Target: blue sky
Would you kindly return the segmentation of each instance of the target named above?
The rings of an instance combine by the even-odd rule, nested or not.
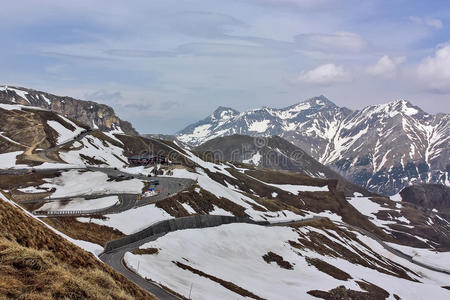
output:
[[[423,1],[401,0],[380,1],[348,0],[199,0],[105,1],[16,0],[3,3],[0,12],[0,80],[2,84],[18,85],[83,99],[93,100],[113,106],[120,117],[130,121],[142,133],[173,133],[208,115],[218,106],[228,106],[241,111],[263,106],[283,107],[323,94],[338,105],[356,109],[401,98],[407,99],[430,113],[450,112],[450,4],[446,1]]]

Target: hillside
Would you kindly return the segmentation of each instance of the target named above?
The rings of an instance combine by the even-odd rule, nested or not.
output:
[[[148,294],[116,272],[102,263],[92,255],[70,242],[62,235],[57,233],[10,202],[0,192],[0,278],[0,298],[5,299],[103,299],[108,296],[112,299],[156,299]]]
[[[450,187],[437,184],[416,184],[405,188],[399,193],[403,201],[422,207],[426,209],[437,210],[442,213],[450,214]]]
[[[239,112],[230,108],[220,107],[208,117],[181,130],[176,136],[180,141],[196,146],[214,138],[236,134],[255,136],[279,136],[295,144],[321,163],[337,170],[353,182],[375,192],[390,195],[396,194],[404,187],[414,182],[449,184],[450,132],[450,116],[446,114],[431,115],[403,99],[385,104],[369,106],[357,112],[337,106],[325,97],[321,96],[282,109],[266,108],[256,109],[245,112]]]
[[[120,119],[111,107],[106,105],[91,101],[85,101],[76,99],[66,96],[57,96],[49,93],[21,87],[0,86],[0,103],[11,104],[20,104],[26,106],[31,106],[38,107],[56,112],[64,116],[66,116],[88,126],[93,129],[99,129],[105,131],[120,132],[132,135],[138,134],[129,122]]]
[[[282,138],[276,136],[270,137],[253,137],[241,135],[233,135],[229,136],[216,138],[208,141],[195,148],[196,151],[205,152],[205,156],[210,156],[219,160],[251,164],[257,167],[301,173],[314,177],[321,178],[337,179],[339,181],[338,190],[344,191],[347,196],[351,196],[356,192],[369,195],[366,190],[350,182],[336,172],[318,162],[303,150],[290,143]]]

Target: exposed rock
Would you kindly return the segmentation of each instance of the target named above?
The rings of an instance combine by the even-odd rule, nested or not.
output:
[[[423,207],[429,209],[443,209],[445,210],[450,209],[450,187],[438,184],[417,184],[404,188],[400,193],[403,201],[415,204]]]
[[[106,131],[122,132],[131,135],[139,135],[129,122],[121,120],[115,113],[113,109],[109,106],[91,101],[80,100],[65,96],[58,96],[44,92],[34,90],[20,87],[0,86],[0,103],[17,104],[40,107],[46,109],[51,110],[87,125],[94,129],[98,129]]]

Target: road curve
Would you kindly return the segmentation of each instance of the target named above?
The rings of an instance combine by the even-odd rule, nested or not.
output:
[[[184,229],[171,225],[167,231],[155,233],[137,240],[129,236],[122,238],[131,240],[129,243],[107,251],[108,247],[108,242],[105,248],[105,252],[98,256],[101,260],[109,265],[142,288],[153,294],[161,299],[179,299],[178,297],[170,293],[160,286],[150,281],[146,280],[134,272],[129,269],[124,265],[123,260],[125,253],[136,249],[148,242],[155,240],[169,232]],[[450,272],[432,267],[413,260],[413,258],[391,247],[375,235],[361,228],[342,222],[334,222],[358,231],[367,236],[373,239],[381,245],[385,249],[391,253],[399,257],[407,260],[417,265],[430,270],[446,274],[450,274]],[[328,219],[325,217],[314,217],[301,220],[286,221],[278,223],[256,222],[250,219],[242,218],[238,221],[234,222],[229,220],[221,224],[216,224],[211,226],[207,224],[200,227],[189,227],[183,228],[204,228],[222,225],[232,223],[247,223],[264,226],[287,226],[301,223],[305,223],[314,219]],[[198,218],[198,215],[180,218],[177,219],[189,219]],[[209,216],[214,218],[221,217],[230,217],[228,216]],[[150,226],[149,228],[158,224],[165,221],[162,221]],[[142,235],[142,231],[133,235]],[[206,217],[210,215],[202,215]]]
[[[109,196],[118,196],[119,200],[118,204],[104,209],[96,210],[92,213],[86,212],[73,211],[73,213],[66,211],[60,214],[54,213],[48,214],[49,217],[74,216],[80,216],[104,214],[115,214],[123,212],[136,207],[153,204],[173,196],[182,191],[187,189],[194,184],[194,181],[190,179],[170,177],[149,177],[141,175],[130,174],[123,171],[111,168],[106,168],[88,167],[87,170],[94,171],[99,171],[104,173],[109,176],[123,176],[132,177],[144,181],[156,180],[160,182],[157,187],[161,192],[157,195],[149,197],[145,197],[138,200],[138,194],[131,194],[127,193],[119,194],[119,193],[95,195],[94,198],[99,198]],[[23,203],[42,203],[54,201],[67,201],[75,198],[86,197],[90,197],[87,195],[76,195],[76,196],[53,198],[27,201]],[[66,169],[55,169],[55,171],[61,171]]]

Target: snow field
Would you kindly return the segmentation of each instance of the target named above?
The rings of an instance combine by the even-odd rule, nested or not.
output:
[[[141,193],[144,186],[143,182],[137,179],[126,180],[117,182],[118,181],[108,181],[108,176],[102,172],[94,171],[96,172],[91,171],[69,170],[71,171],[62,172],[60,177],[44,179],[47,183],[40,185],[39,188],[44,188],[49,190],[55,187],[56,191],[52,194],[51,198],[62,197],[69,197],[83,195],[103,194],[122,193]]]
[[[387,290],[391,295],[396,294],[403,299],[427,299],[431,293],[435,299],[448,299],[449,291],[439,287],[449,280],[449,276],[424,269],[392,255],[374,240],[361,235],[357,236],[374,251],[424,276],[419,279],[421,283],[411,281],[386,274],[382,274],[375,270],[352,263],[344,259],[323,256],[314,251],[294,249],[286,242],[298,239],[299,235],[308,235],[308,231],[316,231],[333,241],[353,251],[352,245],[372,256],[367,249],[354,241],[333,237],[325,231],[312,227],[303,227],[298,230],[288,227],[266,227],[248,224],[229,224],[217,227],[198,229],[191,229],[172,232],[154,241],[144,244],[139,248],[158,248],[159,253],[155,255],[134,255],[126,252],[125,259],[126,264],[136,271],[139,263],[139,274],[167,286],[181,294],[188,296],[192,285],[192,299],[204,299],[239,298],[238,294],[230,295],[230,290],[211,280],[178,267],[171,261],[177,261],[208,274],[233,283],[261,297],[268,299],[316,299],[305,292],[315,289],[326,291],[342,285],[357,291],[361,291],[355,280],[366,280]],[[310,265],[305,261],[305,256],[320,259],[350,274],[354,278],[347,281],[338,280]],[[293,270],[282,269],[275,263],[266,263],[261,257],[270,251],[274,252],[293,265]],[[297,255],[299,251],[303,256]]]
[[[108,197],[104,197],[95,199],[91,199],[87,200],[83,198],[75,198],[69,201],[64,203],[55,201],[49,202],[44,204],[39,210],[48,211],[58,211],[81,210],[90,210],[101,209],[110,207],[119,202],[118,196],[110,196]]]

